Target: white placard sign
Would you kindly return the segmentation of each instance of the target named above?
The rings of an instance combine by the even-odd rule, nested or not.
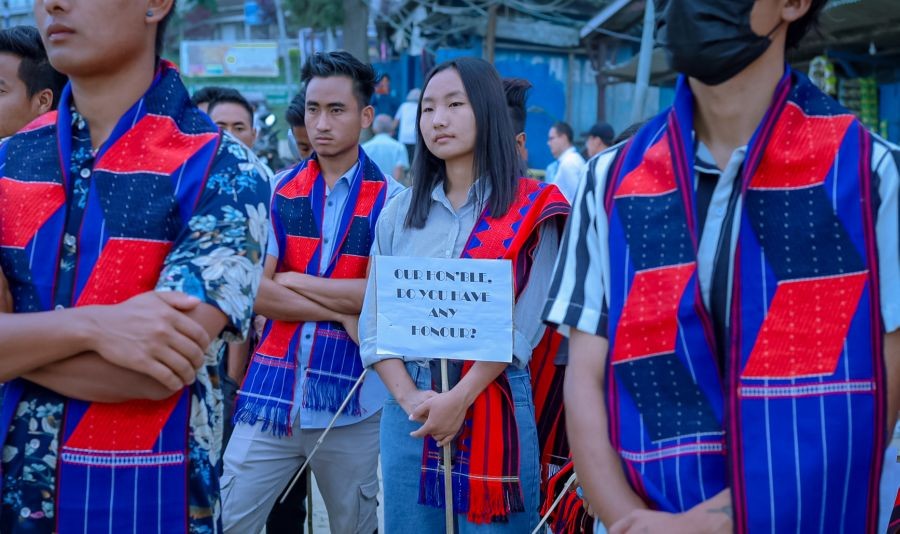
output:
[[[436,258],[376,256],[373,268],[376,286],[376,317],[377,351],[378,355],[457,359],[508,363],[512,361],[513,331],[513,294],[512,263],[507,260],[450,259]]]

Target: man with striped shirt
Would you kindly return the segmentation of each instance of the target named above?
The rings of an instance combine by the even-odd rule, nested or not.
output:
[[[574,461],[589,509],[611,532],[826,531],[875,532],[879,511],[879,486],[888,429],[893,427],[900,402],[900,246],[898,239],[898,148],[865,131],[854,118],[785,65],[784,51],[799,41],[822,9],[825,0],[667,1],[658,40],[665,43],[674,67],[683,73],[673,107],[646,124],[632,140],[593,158],[574,202],[545,313],[546,320],[570,332],[570,355],[565,390],[567,425]]]

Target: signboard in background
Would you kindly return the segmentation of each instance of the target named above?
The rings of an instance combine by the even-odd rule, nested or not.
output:
[[[262,15],[259,4],[254,0],[249,0],[244,2],[244,17],[246,25],[259,25],[263,24]]]
[[[509,260],[451,259],[439,258],[376,256],[374,266],[376,289],[376,350],[378,354],[390,356],[410,356],[511,363],[513,348],[513,295],[512,264]]]
[[[190,77],[257,77],[266,78],[280,76],[278,48],[276,41],[253,41],[225,43],[218,41],[182,41],[181,46],[181,70],[184,75]]]

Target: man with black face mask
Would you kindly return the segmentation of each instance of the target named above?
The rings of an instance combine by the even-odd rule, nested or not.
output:
[[[673,106],[646,124],[626,145],[595,157],[575,199],[544,318],[571,333],[565,391],[568,436],[587,508],[616,534],[644,532],[877,532],[880,487],[887,438],[900,406],[900,249],[898,242],[898,148],[870,133],[850,114],[785,64],[785,50],[802,39],[826,0],[670,0],[662,4],[658,36],[681,74]]]

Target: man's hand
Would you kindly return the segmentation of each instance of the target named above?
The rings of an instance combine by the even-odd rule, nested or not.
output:
[[[676,514],[647,510],[634,510],[609,528],[609,534],[651,534],[663,532],[667,534],[699,534],[703,531],[687,523],[684,514]]]
[[[731,495],[727,488],[712,498],[697,505],[684,513],[673,514],[642,509],[634,510],[613,524],[609,530],[609,534],[637,534],[663,532],[667,534],[731,534],[733,530]]]
[[[0,313],[13,313],[13,302],[9,286],[1,268],[0,271]]]
[[[354,343],[359,344],[359,315],[343,315],[340,322]]]
[[[409,393],[397,398],[397,402],[405,412],[413,419],[424,423],[428,415],[426,414],[417,418],[413,418],[412,415],[422,403],[429,399],[438,395],[438,393],[432,390],[421,390],[413,388]]]
[[[94,337],[92,350],[113,364],[151,377],[171,391],[175,392],[194,382],[197,369],[203,365],[204,352],[210,343],[210,336],[202,326],[184,314],[194,309],[200,304],[200,300],[178,292],[146,292],[117,305],[92,307],[91,314],[96,333]]]
[[[441,393],[427,399],[414,409],[409,418],[415,420],[425,419],[424,425],[410,435],[422,438],[430,434],[437,441],[439,446],[443,446],[449,443],[457,434],[462,426],[469,405],[455,388],[447,392]]]

